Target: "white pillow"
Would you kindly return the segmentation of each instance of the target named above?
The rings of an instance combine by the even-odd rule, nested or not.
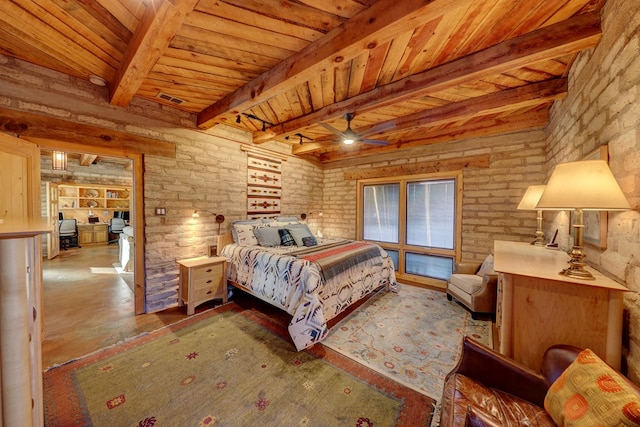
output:
[[[236,233],[237,238],[236,243],[242,246],[258,246],[258,241],[253,232],[255,225],[253,224],[234,224],[233,227]]]
[[[493,255],[489,254],[485,259],[477,273],[477,275],[482,277],[486,274],[495,274],[494,267],[494,260]]]

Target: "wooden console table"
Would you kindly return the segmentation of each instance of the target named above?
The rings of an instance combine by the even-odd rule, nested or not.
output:
[[[623,294],[629,289],[589,268],[596,280],[582,280],[569,278],[558,273],[566,267],[569,257],[565,252],[518,242],[494,241],[495,270],[499,273],[497,321],[500,345],[499,351],[538,372],[544,351],[553,344],[568,344],[590,349],[615,369],[620,370],[623,308]]]

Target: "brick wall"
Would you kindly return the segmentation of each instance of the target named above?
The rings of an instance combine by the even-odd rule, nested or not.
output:
[[[628,374],[636,383],[640,383],[640,300],[637,293],[640,289],[640,216],[637,209],[640,204],[640,137],[638,129],[640,123],[640,1],[608,0],[602,14],[603,22],[603,36],[599,44],[593,49],[580,55],[569,74],[569,94],[563,101],[555,103],[548,129],[548,176],[556,164],[578,160],[603,144],[608,144],[610,166],[634,211],[608,214],[608,229],[607,250],[602,250],[586,244],[587,262],[605,274],[626,285],[632,292],[627,293],[624,300],[625,310],[625,329],[623,339],[623,348]],[[549,232],[558,228],[562,237],[560,246],[567,250],[572,244],[569,232],[569,218],[566,212],[557,214],[546,212],[545,229]]]
[[[431,145],[377,158],[362,158],[358,164],[337,162],[328,166],[324,173],[324,189],[323,216],[321,228],[324,235],[345,238],[355,238],[357,185],[355,180],[346,181],[343,173],[373,168],[486,154],[490,154],[490,167],[485,169],[466,169],[463,174],[462,238],[462,259],[466,261],[481,261],[489,253],[493,253],[493,240],[531,241],[536,230],[536,213],[532,211],[517,211],[516,208],[528,186],[543,181],[545,174],[545,136],[543,131],[532,131],[521,133]]]

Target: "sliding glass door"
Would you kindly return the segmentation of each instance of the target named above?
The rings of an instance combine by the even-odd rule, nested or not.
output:
[[[448,278],[452,271],[454,261],[459,259],[460,245],[460,236],[461,174],[442,174],[359,181],[358,210],[358,238],[379,243],[394,260],[398,277],[406,281],[441,286]]]

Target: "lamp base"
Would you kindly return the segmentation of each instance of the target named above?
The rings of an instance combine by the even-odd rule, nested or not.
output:
[[[536,239],[532,242],[531,243],[532,245],[537,246],[543,247],[547,245],[546,244],[544,233],[540,230],[539,229],[536,233]]]
[[[569,252],[570,260],[568,261],[569,267],[561,271],[560,274],[573,278],[577,279],[586,280],[593,280],[596,278],[588,271],[584,269],[586,265],[583,261],[586,255],[583,251],[581,246],[574,246]]]

